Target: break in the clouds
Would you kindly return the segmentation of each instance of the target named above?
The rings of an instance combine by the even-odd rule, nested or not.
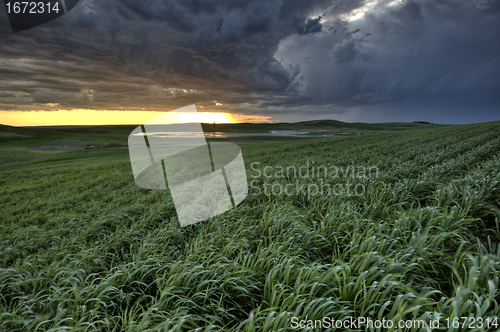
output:
[[[255,0],[113,1],[82,0],[75,9],[58,19],[24,32],[12,34],[4,9],[0,18],[0,110],[94,109],[125,110],[170,110],[194,103],[207,109],[250,115],[263,115],[286,121],[326,118],[353,121],[400,121],[423,120],[452,123],[498,120],[500,113],[500,0],[407,0],[259,1]]]

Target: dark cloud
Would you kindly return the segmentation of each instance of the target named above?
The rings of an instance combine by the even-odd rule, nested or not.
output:
[[[310,18],[302,25],[298,31],[299,34],[307,34],[321,32],[322,28],[322,24],[320,23],[321,19],[321,15],[320,17],[314,19]]]
[[[1,89],[18,93],[24,97],[15,99],[4,97],[0,100],[3,109],[45,109],[47,104],[57,103],[64,108],[143,108],[164,110],[195,101],[213,100],[214,96],[236,102],[246,93],[271,88],[284,90],[288,87],[290,72],[283,69],[272,56],[285,31],[277,32],[281,25],[276,18],[280,10],[281,3],[237,1],[208,3],[165,1],[146,1],[138,5],[137,1],[110,2],[82,1],[76,11],[36,29],[13,35],[6,24],[2,24],[0,54]],[[164,94],[162,98],[152,98],[150,92],[152,87],[161,87],[164,91],[178,91]],[[96,91],[90,99],[84,91]]]
[[[480,2],[460,1],[407,1],[402,4],[388,6],[388,2],[380,1],[377,5],[370,7],[360,19],[332,24],[329,30],[335,32],[305,38],[301,36],[290,36],[282,42],[276,57],[289,64],[300,63],[305,89],[303,103],[307,105],[314,104],[331,104],[349,106],[393,102],[401,106],[404,101],[411,105],[418,101],[422,108],[440,104],[451,119],[453,110],[443,105],[451,105],[457,98],[469,100],[478,109],[492,105],[500,106],[500,98],[494,91],[500,90],[500,44],[492,42],[500,37],[500,18],[498,11],[479,6]],[[474,110],[470,108],[472,119]]]
[[[125,109],[169,110],[195,102],[209,104],[215,99],[226,105],[220,109],[281,117],[336,117],[364,107],[380,113],[380,108],[372,105],[398,105],[402,112],[417,112],[415,105],[431,109],[438,105],[452,118],[456,98],[466,101],[461,105],[473,105],[489,110],[500,105],[496,92],[500,89],[500,46],[496,41],[500,36],[500,6],[497,0],[432,0],[380,1],[344,0],[331,1],[187,0],[183,1],[135,0],[111,1],[81,0],[78,6],[63,17],[22,33],[12,34],[4,11],[0,17],[0,108],[25,110],[62,108]]]

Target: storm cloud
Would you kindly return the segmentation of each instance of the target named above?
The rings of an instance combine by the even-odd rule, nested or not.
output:
[[[500,2],[492,0],[321,1],[193,0],[182,1],[134,0],[112,1],[82,0],[77,7],[59,19],[20,33],[12,33],[4,10],[0,17],[0,110],[95,109],[151,110],[166,111],[194,103],[216,110],[214,99],[221,104],[216,109],[239,114],[272,116],[285,121],[330,118],[352,121],[402,121],[426,119],[450,123],[498,120],[500,79]]]

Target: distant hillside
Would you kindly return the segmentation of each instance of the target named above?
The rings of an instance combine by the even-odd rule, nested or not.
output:
[[[333,120],[315,120],[313,121],[308,121],[292,123],[267,123],[255,124],[249,123],[227,124],[202,124],[204,130],[210,132],[216,132],[214,131],[231,133],[235,132],[242,133],[261,133],[279,130],[331,130],[354,131],[395,131],[419,129],[435,128],[445,126],[443,125],[416,123],[381,123],[373,124],[356,122],[358,123],[350,123]]]
[[[136,126],[59,126],[37,127],[17,127],[4,125],[0,125],[0,144],[20,143],[25,144],[37,144],[59,140],[67,140],[67,139],[97,142],[125,142],[129,134]]]
[[[43,144],[59,140],[79,140],[89,142],[126,142],[128,136],[137,125],[80,126],[52,126],[30,127],[17,127],[4,125],[0,125],[0,145],[11,144],[22,145]],[[319,130],[332,133],[343,133],[396,131],[435,128],[440,127],[445,125],[440,125],[417,123],[383,123],[379,124],[357,123],[349,123],[333,120],[317,120],[293,123],[262,123],[258,124],[250,123],[222,124],[201,124],[205,132],[246,133],[269,133],[273,131],[287,130],[294,131],[314,131]]]

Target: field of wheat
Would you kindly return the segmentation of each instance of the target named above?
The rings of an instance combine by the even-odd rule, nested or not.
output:
[[[185,228],[180,227],[169,191],[140,189],[134,182],[127,148],[115,148],[64,152],[31,157],[28,152],[4,152],[5,162],[0,165],[0,331],[257,331],[328,330],[327,326],[307,326],[307,321],[329,320],[342,322],[362,317],[393,322],[393,327],[359,326],[336,330],[367,331],[494,331],[500,329],[500,249],[500,122],[398,132],[242,145],[250,188],[248,197],[237,207],[215,218]],[[344,186],[348,180],[359,188],[355,195],[340,190],[329,194],[317,190],[321,185]],[[424,321],[425,325],[398,327],[398,321]],[[325,168],[339,172],[336,176],[321,171]],[[363,168],[375,170],[373,174],[363,174]],[[316,176],[304,172],[321,169]]]

